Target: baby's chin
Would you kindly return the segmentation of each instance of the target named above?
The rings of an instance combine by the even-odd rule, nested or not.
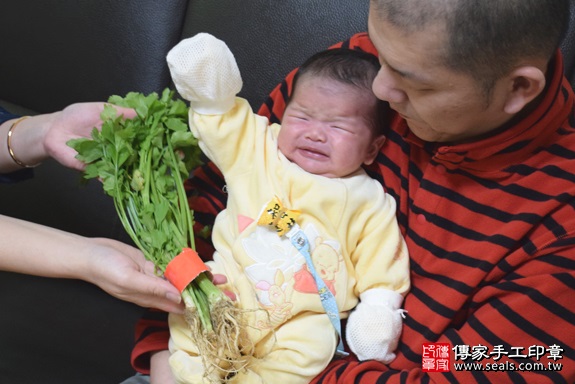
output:
[[[339,177],[332,172],[327,166],[327,162],[323,161],[314,160],[307,157],[296,156],[285,156],[289,161],[299,166],[303,170],[308,173],[316,175],[325,177],[334,178]]]
[[[316,175],[331,178],[339,177],[323,167],[318,166],[318,164],[310,164],[310,162],[293,162],[296,164],[302,169],[308,173]]]

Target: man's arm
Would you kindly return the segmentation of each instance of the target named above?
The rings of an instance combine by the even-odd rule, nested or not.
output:
[[[435,342],[449,345],[449,362],[442,371],[434,372],[425,368],[421,351],[410,350],[405,343],[398,348],[403,357],[400,362],[392,362],[389,366],[373,361],[358,362],[351,358],[334,361],[312,383],[316,384],[355,383],[367,384],[386,383],[511,383],[572,383],[575,375],[575,301],[572,297],[575,286],[575,250],[573,238],[563,238],[547,246],[544,252],[509,272],[509,277],[481,287],[473,297],[468,317],[455,327],[445,329]],[[484,346],[487,357],[470,357],[466,353],[480,354],[479,346]],[[410,322],[410,334],[404,337],[416,337],[413,332],[418,325]],[[443,292],[427,292],[432,299]],[[457,346],[471,346],[469,350],[457,350]],[[497,345],[502,346],[500,355],[494,353]],[[548,264],[549,268],[542,269],[542,264]],[[408,313],[406,324],[411,320]]]

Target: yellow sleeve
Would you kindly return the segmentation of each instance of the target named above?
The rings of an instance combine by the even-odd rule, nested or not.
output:
[[[205,154],[222,171],[224,175],[234,167],[249,167],[253,164],[257,156],[262,156],[264,151],[264,139],[267,132],[268,122],[267,118],[255,114],[246,99],[236,97],[235,106],[228,112],[221,115],[198,114],[190,108],[189,119],[190,129],[199,142],[200,147]]]
[[[404,296],[410,285],[409,259],[407,247],[396,219],[396,205],[395,200],[381,189],[378,193],[370,193],[371,199],[358,210],[355,218],[351,221],[350,230],[357,232],[358,243],[351,256],[351,260],[355,268],[357,281],[355,291],[357,295],[371,288],[383,288],[393,290]]]

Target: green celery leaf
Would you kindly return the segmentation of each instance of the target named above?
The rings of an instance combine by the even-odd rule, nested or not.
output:
[[[174,148],[178,148],[183,147],[194,145],[197,142],[195,138],[192,133],[188,130],[184,131],[177,131],[173,133],[170,137],[171,142]]]

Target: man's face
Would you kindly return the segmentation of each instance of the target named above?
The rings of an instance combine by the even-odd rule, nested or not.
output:
[[[508,91],[502,81],[495,84],[492,94],[488,98],[471,76],[453,70],[447,67],[439,60],[445,40],[443,28],[437,24],[407,35],[378,16],[376,11],[372,9],[369,16],[368,26],[370,38],[377,49],[382,66],[373,84],[373,90],[377,97],[385,101],[405,119],[411,131],[421,139],[431,142],[462,142],[471,140],[495,129],[512,117],[503,110],[506,95]]]

